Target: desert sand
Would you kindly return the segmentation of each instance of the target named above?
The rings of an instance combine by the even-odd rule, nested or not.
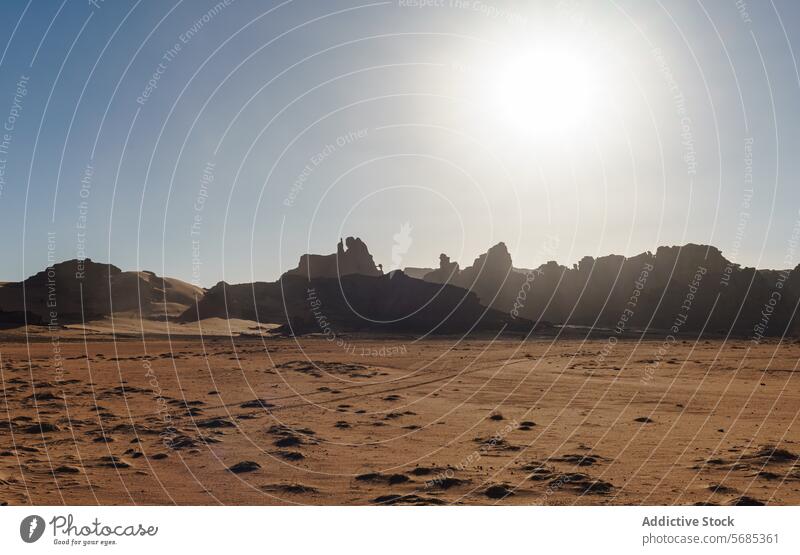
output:
[[[586,504],[800,504],[799,344],[773,341],[757,344],[741,340],[679,341],[664,351],[661,341],[622,340],[612,345],[603,339],[427,338],[351,335],[332,342],[320,336],[278,337],[238,322],[240,334],[223,336],[170,327],[171,335],[112,335],[101,325],[58,330],[55,343],[46,327],[5,331],[0,342],[3,396],[0,411],[0,504],[343,504]]]

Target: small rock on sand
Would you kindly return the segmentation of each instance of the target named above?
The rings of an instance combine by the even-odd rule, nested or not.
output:
[[[242,461],[228,468],[229,471],[237,474],[240,473],[252,472],[257,470],[262,467],[256,462],[252,461]]]
[[[491,486],[485,490],[485,495],[492,499],[502,499],[506,497],[515,494],[505,485],[500,484]]]

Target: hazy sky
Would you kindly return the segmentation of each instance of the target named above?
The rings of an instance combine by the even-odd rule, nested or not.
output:
[[[203,284],[275,279],[305,252],[332,253],[339,236],[360,235],[383,266],[435,266],[442,251],[465,266],[494,243],[505,240],[517,266],[532,267],[553,258],[569,265],[585,255],[634,254],[663,245],[709,242],[743,265],[784,269],[800,263],[800,81],[793,48],[800,47],[800,4],[792,0],[748,2],[744,8],[731,1],[509,2],[448,0],[228,2],[197,0],[87,1],[2,1],[0,81],[0,216],[2,280],[20,280],[54,261],[84,256],[128,269],[145,269]]]

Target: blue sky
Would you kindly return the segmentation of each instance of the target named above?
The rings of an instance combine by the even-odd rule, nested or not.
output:
[[[448,0],[429,2],[286,1],[70,1],[20,0],[1,3],[0,117],[5,129],[0,198],[1,280],[19,280],[47,266],[49,247],[56,261],[83,255],[128,269],[145,269],[210,286],[219,281],[271,280],[294,265],[302,252],[332,253],[339,236],[360,235],[378,262],[390,266],[397,235],[406,222],[412,229],[402,243],[401,266],[436,266],[440,251],[465,265],[494,243],[505,240],[518,266],[531,267],[553,258],[569,265],[585,255],[634,254],[668,244],[711,243],[742,265],[781,268],[800,263],[800,248],[795,248],[800,212],[800,82],[795,61],[800,40],[800,7],[793,1],[751,2],[741,11],[734,2],[487,2]],[[570,86],[562,94],[551,75],[515,62],[524,51],[561,61],[564,49],[578,53],[579,63],[554,72]],[[502,91],[504,68],[512,68],[514,96]],[[541,92],[541,78],[555,94],[531,98]],[[573,99],[585,82],[589,93]]]

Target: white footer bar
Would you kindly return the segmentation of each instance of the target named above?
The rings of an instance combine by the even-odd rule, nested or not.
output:
[[[141,553],[145,550],[190,555],[225,552],[240,553],[408,554],[449,553],[467,554],[572,553],[657,553],[693,552],[698,553],[800,553],[800,507],[491,507],[0,507],[0,543],[5,553]]]

